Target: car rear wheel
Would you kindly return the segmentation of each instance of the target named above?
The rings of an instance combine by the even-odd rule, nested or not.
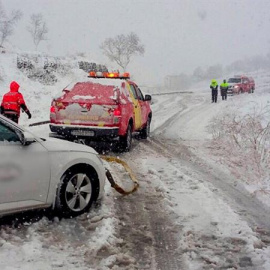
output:
[[[56,209],[62,216],[69,217],[76,216],[85,212],[91,207],[93,201],[94,195],[94,182],[92,177],[87,173],[85,169],[78,169],[74,170],[68,171],[63,175],[57,195],[56,202]]]
[[[140,135],[142,139],[147,139],[149,137],[150,131],[151,118],[149,116],[145,127],[141,130]]]
[[[119,143],[119,150],[122,152],[126,152],[130,151],[132,142],[132,126],[133,125],[129,124],[125,135],[124,136],[120,136]]]

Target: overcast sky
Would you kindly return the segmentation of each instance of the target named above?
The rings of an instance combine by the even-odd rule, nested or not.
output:
[[[88,52],[94,60],[106,63],[106,59],[101,54],[99,46],[105,38],[128,33],[132,31],[138,35],[145,47],[145,56],[134,58],[130,68],[143,83],[158,83],[162,81],[165,75],[171,74],[190,73],[198,66],[207,66],[220,63],[226,65],[235,60],[256,55],[264,55],[270,52],[270,0],[112,0],[4,0],[0,0],[8,13],[15,9],[20,9],[23,13],[23,17],[10,41],[22,50],[34,50],[34,46],[30,35],[26,28],[29,23],[31,13],[43,13],[49,29],[47,41],[41,43],[38,49],[54,55],[64,55],[68,53],[83,52]]]

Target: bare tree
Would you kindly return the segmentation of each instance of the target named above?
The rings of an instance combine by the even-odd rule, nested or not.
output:
[[[36,51],[38,46],[41,41],[46,40],[46,34],[48,33],[48,29],[46,23],[43,18],[43,15],[40,13],[36,13],[38,14],[32,14],[31,17],[30,25],[28,28],[28,30],[32,36],[34,44],[35,44]]]
[[[145,50],[143,45],[141,43],[139,38],[135,33],[131,32],[130,34],[126,35],[120,34],[122,35],[118,35],[114,38],[108,38],[99,46],[102,50],[104,55],[105,55],[113,62],[115,62],[125,71],[133,56],[138,55],[143,55]]]
[[[10,16],[7,16],[5,12],[1,3],[0,1],[0,46],[1,48],[3,44],[7,39],[7,38],[13,34],[14,30],[14,28],[16,24],[22,16],[22,12],[19,10],[13,10]]]

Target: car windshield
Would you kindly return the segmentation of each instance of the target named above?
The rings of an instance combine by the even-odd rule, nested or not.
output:
[[[241,82],[241,78],[230,78],[228,81],[228,83],[240,83]]]

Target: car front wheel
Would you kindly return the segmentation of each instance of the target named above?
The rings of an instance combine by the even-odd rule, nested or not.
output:
[[[93,201],[94,189],[93,180],[90,175],[86,173],[86,170],[76,170],[72,171],[69,171],[63,175],[57,195],[56,202],[56,209],[59,214],[63,216],[68,217],[76,216],[85,212],[90,208]]]

